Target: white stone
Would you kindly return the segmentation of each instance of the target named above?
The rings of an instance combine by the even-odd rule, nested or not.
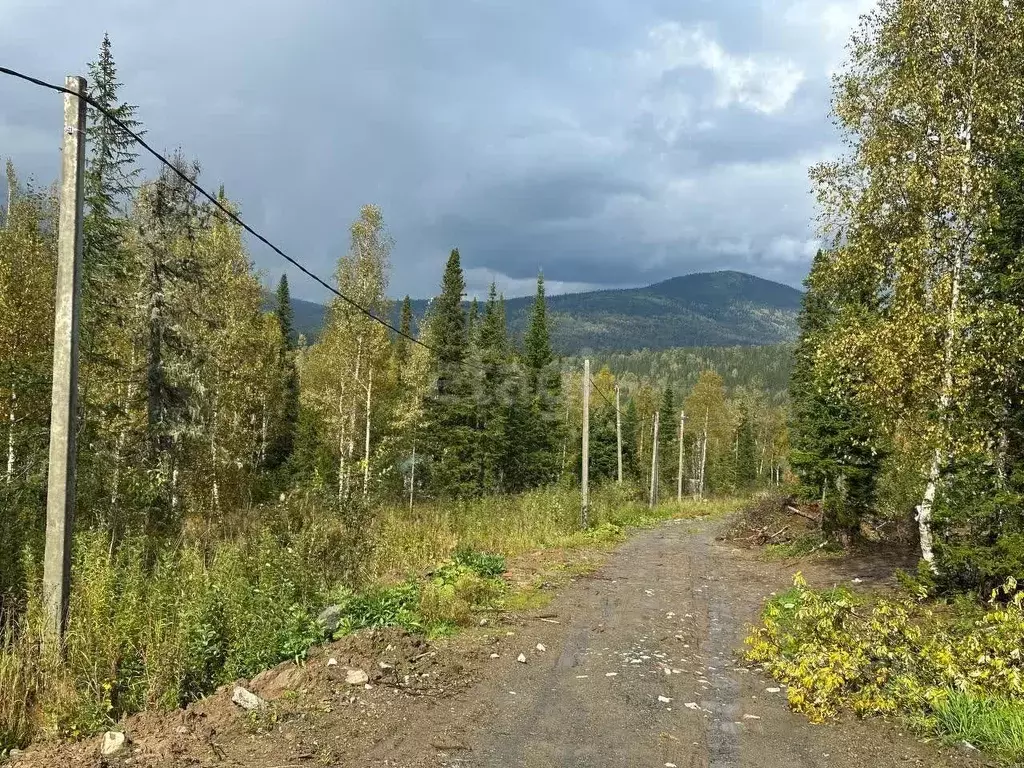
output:
[[[127,738],[124,733],[115,731],[108,731],[104,733],[101,749],[101,754],[105,756],[113,756],[123,751],[127,745]]]
[[[524,653],[520,653],[517,658],[517,661],[524,664],[527,663],[527,658]]]
[[[368,673],[360,669],[350,669],[346,671],[346,683],[350,685],[363,685],[367,683],[369,679]]]
[[[658,696],[658,701],[662,703],[670,703],[672,700],[672,698],[661,695]]]
[[[235,686],[232,696],[232,702],[246,711],[253,711],[266,707],[266,702],[255,694],[240,686]]]
[[[338,662],[337,662],[336,658],[332,657],[330,658],[329,658],[327,662],[327,666],[330,667],[337,666]]]
[[[546,652],[546,646],[540,643],[539,642],[536,646],[536,650],[541,653]]]

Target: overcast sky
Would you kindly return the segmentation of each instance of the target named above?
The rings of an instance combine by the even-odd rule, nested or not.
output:
[[[237,0],[0,0],[0,63],[53,82],[83,71],[108,30],[127,99],[136,104],[152,143],[199,158],[208,187],[223,183],[249,223],[325,277],[347,245],[347,226],[365,202],[380,204],[395,242],[391,294],[433,295],[450,248],[459,247],[471,292],[480,292],[493,278],[508,295],[529,293],[541,268],[551,293],[646,284],[689,272],[733,268],[799,286],[816,247],[807,165],[837,153],[837,135],[829,119],[829,75],[842,61],[845,42],[867,0]],[[46,183],[58,174],[61,109],[59,96],[0,76],[0,156],[11,156],[22,172]],[[274,281],[282,270],[278,257],[254,243],[253,257]],[[293,296],[323,298],[306,279],[292,275]]]

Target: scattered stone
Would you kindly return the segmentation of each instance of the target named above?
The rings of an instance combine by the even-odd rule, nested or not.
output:
[[[236,705],[247,711],[252,711],[265,708],[268,704],[263,699],[245,688],[237,685],[234,689],[231,700]]]
[[[491,659],[495,659],[500,658],[500,654],[496,653],[489,654]]]
[[[980,751],[980,750],[968,741],[962,741],[958,744],[959,750],[970,753],[976,753]]]
[[[767,693],[769,693],[776,694],[781,692],[781,688],[775,687],[769,687],[765,689]]]
[[[481,618],[479,624],[481,626],[487,626],[489,622],[487,618]]]
[[[118,754],[126,749],[128,742],[126,735],[124,733],[116,731],[108,731],[104,733],[101,748],[101,754],[104,756],[113,756]]]
[[[672,700],[672,698],[661,695],[658,696],[658,701],[662,703],[670,703]]]
[[[668,762],[670,763],[665,763],[665,768],[677,768],[676,764],[672,763]]]
[[[330,667],[337,666],[338,663],[336,658],[332,657],[330,658],[329,658],[327,662],[327,666]]]
[[[747,720],[761,720],[760,716],[755,715],[751,714],[744,714],[743,718]]]
[[[685,703],[684,706],[689,709],[696,711],[700,709],[699,705],[694,702],[690,702],[692,703]]]
[[[346,671],[346,683],[350,685],[363,685],[367,683],[369,679],[368,673],[360,669],[350,669]]]
[[[616,672],[609,672],[604,675],[607,677],[613,677],[618,675],[618,673]]]
[[[543,653],[547,651],[546,646],[540,643],[539,642],[536,646],[536,651]]]
[[[190,733],[189,727],[183,726],[179,726],[174,730],[180,735],[186,735]]]
[[[517,658],[518,663],[526,664],[527,662],[527,658],[524,653],[520,653]]]
[[[576,675],[576,679],[586,679],[590,676],[586,675]]]
[[[14,748],[9,750],[8,754],[9,758],[13,760],[19,758],[27,753],[23,750]]]
[[[857,584],[863,583],[863,579],[862,579],[858,577],[853,579],[852,578],[852,583]]]
[[[319,624],[327,635],[333,635],[340,625],[344,612],[342,606],[338,605],[332,605],[327,607],[318,615],[317,620]]]

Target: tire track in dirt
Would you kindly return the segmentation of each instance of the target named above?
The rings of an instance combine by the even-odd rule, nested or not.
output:
[[[600,571],[562,590],[544,612],[557,615],[558,626],[525,618],[502,644],[508,648],[483,674],[480,682],[455,698],[433,723],[412,723],[409,738],[387,755],[377,754],[369,764],[394,766],[568,768],[638,767],[717,768],[895,768],[909,765],[942,768],[967,765],[965,755],[922,744],[880,720],[817,727],[787,710],[784,692],[766,692],[777,686],[739,665],[737,652],[767,593],[788,586],[796,567],[757,561],[753,555],[714,540],[722,521],[677,521],[638,535],[613,553]],[[804,567],[810,582],[829,583],[839,576],[826,562]],[[426,748],[426,744],[458,743],[464,750]],[[526,665],[514,661],[520,651],[529,657]],[[544,654],[535,651],[538,642],[548,649]]]

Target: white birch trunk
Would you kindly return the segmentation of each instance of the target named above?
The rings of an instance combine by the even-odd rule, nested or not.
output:
[[[213,510],[215,514],[219,515],[220,509],[220,498],[219,493],[218,470],[217,433],[218,419],[218,408],[217,399],[215,396],[213,405],[211,427],[210,443],[211,461],[211,469],[212,485],[211,489],[213,506]]]
[[[681,412],[679,432],[678,461],[677,488],[677,502],[681,503],[683,494],[684,447],[685,423],[685,412]]]
[[[345,382],[343,379],[338,401],[338,448],[339,456],[338,479],[338,501],[340,505],[344,498],[345,455],[344,444],[345,446],[345,414],[344,410],[345,398]]]
[[[933,550],[934,540],[931,523],[940,472],[945,459],[949,412],[953,391],[953,368],[957,335],[956,323],[958,315],[962,274],[966,253],[971,245],[971,233],[966,230],[954,251],[954,262],[952,266],[950,296],[943,348],[943,373],[938,408],[939,425],[936,448],[928,469],[926,485],[922,500],[917,509],[917,517],[922,557],[928,564],[933,573],[938,573]],[[965,151],[960,189],[961,203],[966,206],[969,189],[968,177],[973,139],[973,102],[965,118]],[[976,27],[974,31],[972,90],[976,81],[977,65],[977,32]]]
[[[703,433],[699,478],[698,495],[699,500],[703,500],[704,496],[707,449],[709,418],[709,409],[707,409]]]
[[[6,483],[10,484],[13,479],[16,463],[15,442],[17,399],[17,393],[12,384],[10,403],[10,410],[8,421],[7,457],[6,470]]]
[[[412,512],[414,503],[415,478],[416,458],[416,447],[414,442],[412,449],[412,461],[410,479],[409,508]]]
[[[363,497],[366,498],[368,492],[370,467],[371,429],[371,413],[372,375],[372,367],[368,374],[368,379],[366,403],[365,426],[365,437],[363,489]]]

